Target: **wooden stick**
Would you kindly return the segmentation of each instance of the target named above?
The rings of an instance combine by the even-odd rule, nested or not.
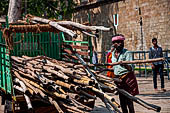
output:
[[[32,94],[30,95],[34,95],[34,91],[30,88],[28,86],[28,91]]]
[[[72,37],[73,38],[77,38],[77,34],[72,31],[72,30],[65,28],[56,22],[49,22],[49,26],[50,25],[56,28],[61,31],[66,33]]]
[[[31,75],[18,70],[14,69],[12,69],[18,72],[20,74],[26,77],[36,80],[37,79],[33,76],[31,76]]]
[[[24,80],[31,84],[37,88],[39,88],[37,90],[41,93],[42,93],[41,90],[44,92],[47,92],[48,94],[55,95],[55,96],[60,98],[67,99],[70,97],[67,95],[60,94],[56,92],[49,92],[49,91],[42,88],[41,86],[34,82],[27,79]],[[45,97],[45,95],[42,96]]]
[[[47,71],[56,75],[59,77],[64,79],[67,80],[69,79],[69,77],[58,72],[54,70],[53,70],[47,66],[43,66],[43,69],[47,70]]]
[[[111,101],[112,102],[116,100],[114,98],[110,96],[105,93],[104,93],[101,91],[93,87],[89,87],[91,86],[87,87],[89,88],[97,94],[99,94],[103,95],[106,99]]]
[[[71,99],[71,100],[74,104],[74,106],[75,104],[77,108],[84,109],[84,110],[88,109],[90,111],[93,109],[89,107],[85,105],[84,105],[77,101],[72,98]]]
[[[117,88],[120,93],[124,95],[131,100],[139,104],[148,109],[154,110],[155,111],[160,112],[161,108],[161,107],[151,104],[148,103],[138,98],[133,96],[124,90],[119,88]]]
[[[75,73],[72,69],[68,68],[63,68],[63,67],[59,65],[55,65],[57,64],[51,62],[48,60],[47,59],[47,64],[54,66],[58,69],[59,69],[65,73],[68,74],[74,75],[76,72]]]
[[[25,93],[24,89],[18,86],[14,85],[13,87],[23,93],[24,96],[27,104],[27,106],[29,110],[32,109],[33,109],[32,106],[30,99]]]
[[[103,31],[110,31],[111,29],[112,28],[107,28],[103,26],[88,26],[77,23],[70,21],[58,21],[60,22],[56,22],[60,25],[68,25],[76,27],[80,29],[82,29],[87,31],[91,30],[90,31],[102,30]]]
[[[24,95],[25,99],[27,104],[28,110],[33,109],[30,98],[25,94]]]
[[[19,83],[23,90],[23,94],[24,93],[28,90],[27,89],[25,85],[22,81],[17,78],[16,78],[13,80],[17,83]]]
[[[11,59],[19,63],[23,63],[22,62],[23,59],[21,57],[11,56]]]
[[[142,60],[128,61],[121,61],[112,63],[104,64],[88,64],[88,66],[111,66],[123,64],[133,64],[146,63],[150,63],[154,62],[163,61],[166,59],[164,58],[157,58],[155,59]]]
[[[73,106],[69,106],[67,105],[63,102],[59,101],[65,108],[73,110],[75,112],[84,113],[84,112],[80,110]]]
[[[82,90],[79,92],[81,93],[89,98],[94,99],[96,99],[96,96],[91,95],[86,92]]]
[[[76,33],[75,33],[71,30],[63,27],[56,22],[46,19],[45,19],[38,17],[32,17],[31,20],[41,22],[48,24],[52,26],[58,30],[66,33],[72,37],[75,38],[77,37]]]
[[[15,77],[15,81],[19,83],[23,90],[24,95],[27,105],[27,106],[29,110],[32,109],[33,109],[30,99],[25,93],[27,90],[27,89],[24,83],[18,79],[16,78]]]
[[[26,85],[32,89],[36,94],[38,93],[36,89],[24,80],[18,73],[19,72],[14,71],[15,76],[19,79],[25,83],[25,85]]]
[[[70,89],[74,89],[74,86],[70,84],[57,80],[56,79],[55,83],[60,86]]]
[[[23,93],[24,93],[24,89],[19,86],[15,85],[13,85],[14,88]]]
[[[80,84],[90,86],[94,85],[94,81],[88,80],[79,80],[73,79],[74,82]]]
[[[56,101],[55,101],[50,97],[48,97],[50,102],[50,103],[54,105],[58,112],[59,113],[64,113],[62,109],[60,107]]]
[[[97,38],[97,36],[93,34],[88,33],[88,32],[83,31],[81,32],[91,37]]]

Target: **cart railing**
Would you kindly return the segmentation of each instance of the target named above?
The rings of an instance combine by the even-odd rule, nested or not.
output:
[[[92,57],[92,47],[91,42],[89,45],[89,41],[67,41],[62,39],[64,39],[64,35],[62,32],[58,33],[50,32],[45,32],[35,33],[31,32],[23,33],[14,33],[16,32],[11,33],[11,36],[13,40],[13,51],[12,49],[9,53],[8,49],[9,48],[5,46],[5,40],[3,37],[2,31],[0,31],[0,49],[1,53],[0,60],[0,69],[1,73],[0,80],[1,78],[0,84],[0,88],[6,92],[11,93],[12,89],[12,84],[10,70],[10,58],[9,54],[15,56],[20,56],[24,55],[33,57],[36,56],[41,55],[56,59],[61,60],[63,60],[63,54],[65,54],[65,52],[63,50],[62,44],[69,44],[73,45],[73,48],[81,53],[84,58],[88,58],[90,62],[90,60]],[[80,47],[82,49],[80,49],[76,47]]]

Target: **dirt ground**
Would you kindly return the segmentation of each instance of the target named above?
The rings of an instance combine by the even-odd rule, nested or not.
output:
[[[152,76],[148,76],[150,77],[137,77],[140,93],[140,94],[135,97],[138,97],[151,104],[153,104],[157,105],[161,107],[161,112],[159,113],[170,113],[170,80],[166,79],[169,77],[165,76],[165,87],[167,91],[165,92],[161,92],[160,87],[160,79],[158,75],[158,90],[160,91],[156,92],[154,91],[153,86]],[[104,103],[100,100],[98,99],[95,104],[95,108],[94,109],[91,113],[109,113],[109,112],[105,107]],[[156,111],[150,110],[147,109],[138,104],[135,103],[134,106],[135,104],[135,109],[136,113],[156,113]],[[117,95],[115,96],[114,96],[116,101],[119,103],[119,100]]]

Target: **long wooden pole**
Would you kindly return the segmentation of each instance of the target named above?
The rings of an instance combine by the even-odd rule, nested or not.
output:
[[[150,63],[154,62],[163,61],[166,59],[164,58],[158,58],[154,59],[141,60],[127,61],[121,61],[112,63],[102,64],[88,64],[88,66],[111,66],[123,64],[135,64],[146,63]]]

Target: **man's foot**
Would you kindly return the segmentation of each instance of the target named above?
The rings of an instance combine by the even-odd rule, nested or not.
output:
[[[153,89],[156,91],[154,92],[158,92],[158,89],[157,88]]]
[[[161,87],[161,91],[166,92],[166,89],[162,88]]]

